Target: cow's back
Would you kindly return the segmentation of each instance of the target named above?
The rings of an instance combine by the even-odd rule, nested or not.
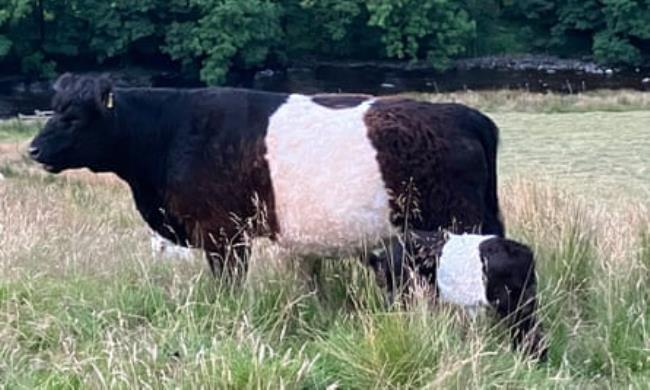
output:
[[[180,150],[187,157],[174,170],[177,184],[168,199],[171,211],[184,218],[187,229],[198,229],[198,236],[213,235],[222,230],[229,234],[238,231],[231,220],[234,214],[242,220],[259,217],[258,205],[265,205],[264,221],[271,236],[301,252],[328,252],[358,248],[366,241],[377,241],[405,225],[418,229],[434,230],[455,225],[457,230],[472,230],[484,221],[486,187],[490,176],[483,145],[474,128],[482,126],[476,111],[460,105],[441,105],[396,98],[378,98],[362,95],[286,95],[240,90],[199,90],[188,136]]]

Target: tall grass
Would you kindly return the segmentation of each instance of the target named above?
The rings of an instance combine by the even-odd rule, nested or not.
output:
[[[540,312],[550,350],[549,361],[541,364],[511,349],[508,334],[489,312],[473,321],[451,306],[431,306],[423,297],[410,308],[384,307],[381,293],[368,270],[352,258],[326,262],[321,278],[321,291],[312,291],[295,267],[269,255],[255,259],[249,279],[237,287],[211,278],[200,254],[194,260],[165,262],[150,255],[146,232],[125,189],[119,185],[45,176],[19,170],[0,185],[0,386],[4,388],[280,388],[479,388],[639,387],[650,382],[650,258],[650,222],[641,204],[614,213],[578,202],[568,193],[522,179],[512,180],[502,186],[502,201],[509,233],[536,250],[540,288]]]

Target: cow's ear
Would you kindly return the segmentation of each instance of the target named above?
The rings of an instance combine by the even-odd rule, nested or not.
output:
[[[108,77],[102,76],[97,79],[96,86],[95,96],[98,104],[102,110],[109,111],[114,109],[115,105],[113,89],[113,85],[111,81]]]
[[[78,78],[71,73],[65,73],[57,79],[53,85],[54,92],[61,92],[68,89],[75,84]]]

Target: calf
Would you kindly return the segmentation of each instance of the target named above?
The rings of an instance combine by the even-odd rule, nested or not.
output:
[[[512,240],[494,236],[468,234],[458,235],[440,231],[434,232],[410,230],[399,239],[387,244],[384,250],[374,252],[369,258],[370,266],[374,269],[379,280],[388,290],[389,300],[393,300],[395,293],[404,288],[407,293],[413,284],[413,276],[421,278],[434,289],[435,295],[442,301],[462,306],[473,312],[480,306],[491,306],[510,327],[514,347],[522,346],[534,356],[544,359],[546,354],[541,327],[536,318],[536,281],[533,252],[528,247]]]

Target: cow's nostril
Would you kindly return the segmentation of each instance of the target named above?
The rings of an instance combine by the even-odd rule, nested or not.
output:
[[[29,155],[33,158],[37,157],[39,154],[40,150],[39,148],[34,146],[30,146],[28,150]]]

